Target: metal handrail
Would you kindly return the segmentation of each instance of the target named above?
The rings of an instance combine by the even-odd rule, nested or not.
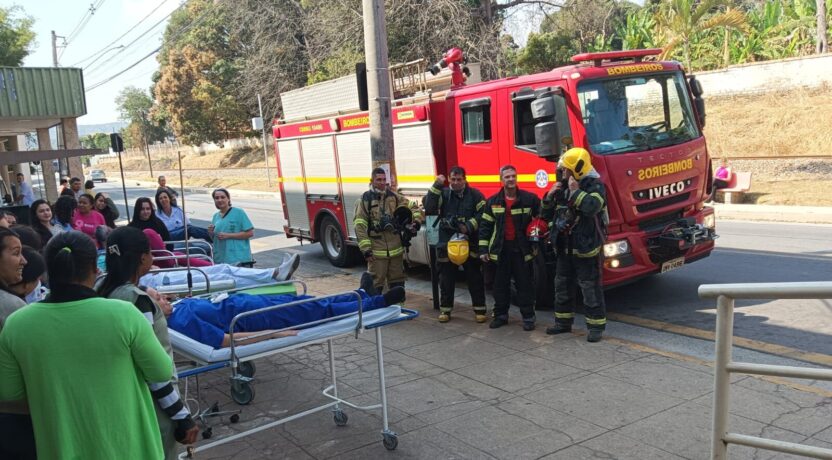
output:
[[[727,432],[727,426],[730,403],[730,373],[777,376],[832,381],[832,369],[823,369],[789,366],[765,365],[732,361],[734,303],[735,299],[832,299],[832,282],[798,282],[796,283],[758,283],[707,285],[701,285],[698,290],[700,298],[717,298],[717,306],[714,395],[713,406],[711,458],[715,460],[726,460],[728,443],[810,457],[827,459],[832,458],[832,449],[818,447]]]

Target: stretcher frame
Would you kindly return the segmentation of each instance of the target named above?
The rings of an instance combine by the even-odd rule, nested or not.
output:
[[[363,323],[363,306],[361,297],[355,290],[340,293],[271,306],[238,314],[233,319],[229,328],[231,358],[226,362],[210,364],[178,372],[180,379],[228,366],[232,368],[231,384],[233,400],[235,393],[240,394],[243,388],[249,388],[254,375],[245,375],[240,370],[240,365],[252,360],[312,345],[326,343],[329,361],[331,384],[322,390],[322,395],[330,400],[324,404],[256,427],[201,446],[191,446],[177,457],[180,459],[195,458],[196,453],[211,449],[324,410],[332,408],[334,422],[338,426],[345,426],[349,420],[341,405],[358,410],[366,411],[380,409],[382,413],[382,443],[387,450],[395,450],[398,444],[398,435],[389,428],[388,407],[384,369],[383,346],[381,331],[382,327],[418,317],[419,311],[402,308],[399,317],[368,324]],[[243,357],[237,356],[237,341],[234,337],[234,327],[239,320],[247,316],[343,295],[355,295],[358,305],[357,311],[282,329],[275,332],[305,328],[358,315],[356,327],[351,331],[288,346]],[[335,364],[334,340],[353,335],[357,338],[358,334],[374,329],[379,380],[380,402],[376,404],[361,406],[339,397],[337,374]],[[296,279],[273,284],[274,285],[297,283],[303,286],[303,295],[307,291],[305,283]],[[259,335],[249,336],[246,340],[274,333],[274,331]]]

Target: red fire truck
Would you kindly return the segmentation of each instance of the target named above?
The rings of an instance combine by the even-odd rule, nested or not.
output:
[[[709,255],[714,246],[714,209],[703,205],[711,190],[711,163],[702,130],[705,118],[701,84],[678,63],[643,60],[660,52],[655,49],[582,54],[572,57],[575,64],[547,72],[480,83],[456,85],[443,92],[400,98],[393,101],[394,144],[398,191],[415,200],[421,200],[438,173],[446,174],[454,164],[465,167],[469,183],[489,196],[499,190],[499,166],[513,163],[518,169],[520,187],[543,196],[555,179],[555,161],[569,147],[583,147],[591,151],[593,164],[607,187],[609,219],[607,243],[604,247],[604,284],[610,287],[652,274],[669,271]],[[306,107],[348,96],[355,90],[307,87],[304,93],[284,96],[284,108],[293,96],[300,113],[274,126],[286,236],[323,244],[323,252],[336,267],[360,261],[353,226],[354,204],[368,187],[371,162],[367,112],[340,108],[339,113],[303,113]],[[415,238],[408,254],[410,262],[428,263],[428,245],[423,233]]]

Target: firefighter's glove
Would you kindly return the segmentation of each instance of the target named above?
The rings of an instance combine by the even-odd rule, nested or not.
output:
[[[368,250],[363,253],[363,257],[364,257],[366,261],[372,261],[373,259],[373,255],[372,250]]]
[[[407,227],[410,232],[412,235],[416,235],[421,226],[419,222],[418,221],[414,221]]]
[[[459,233],[466,234],[468,234],[468,230],[467,225],[466,225],[463,223],[459,223],[457,228]]]

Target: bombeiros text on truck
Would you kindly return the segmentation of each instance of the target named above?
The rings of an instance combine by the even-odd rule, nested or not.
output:
[[[421,200],[438,174],[446,174],[453,165],[465,167],[469,183],[489,196],[499,190],[499,167],[509,163],[517,166],[519,187],[544,195],[555,179],[555,162],[569,147],[586,147],[607,189],[609,219],[607,242],[604,246],[604,286],[622,284],[647,275],[669,271],[709,255],[714,246],[715,222],[713,209],[704,205],[711,189],[711,163],[703,133],[705,114],[701,84],[676,61],[649,61],[661,52],[657,49],[589,53],[573,56],[571,65],[536,74],[479,83],[477,64],[465,66],[461,51],[453,48],[427,73],[423,61],[392,67],[394,141],[398,191],[414,200]],[[354,75],[281,94],[285,116],[273,127],[287,237],[322,243],[324,253],[335,266],[344,266],[361,260],[352,225],[355,202],[368,187],[371,166],[368,112],[361,111],[360,78]],[[423,230],[414,240],[406,258],[412,263],[428,263],[428,246]]]

